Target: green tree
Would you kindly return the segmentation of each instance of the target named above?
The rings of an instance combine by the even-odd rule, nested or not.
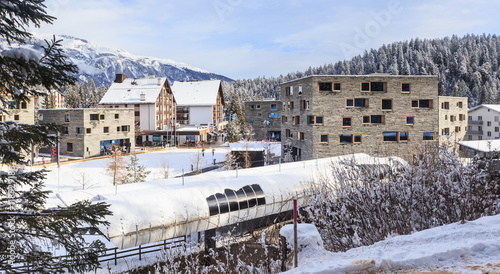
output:
[[[135,153],[130,157],[130,161],[126,167],[126,174],[124,178],[123,179],[123,183],[131,183],[144,182],[151,171],[147,171],[145,165],[139,165],[139,160],[136,154]]]
[[[29,270],[34,273],[82,272],[94,270],[99,266],[98,255],[106,248],[100,240],[89,244],[77,233],[78,227],[87,226],[108,225],[104,217],[110,214],[109,205],[102,203],[92,204],[87,201],[79,202],[64,208],[46,208],[46,201],[50,192],[44,189],[45,170],[29,172],[14,168],[10,172],[0,171],[0,272],[16,273],[27,270],[11,268],[16,265],[24,262],[30,265]],[[64,85],[74,84],[75,78],[71,75],[77,72],[77,67],[67,62],[60,45],[60,40],[45,41],[46,45],[40,51],[30,50],[24,47],[25,40],[33,36],[26,29],[30,26],[39,27],[43,23],[52,23],[55,18],[46,14],[43,0],[2,0],[0,4],[0,39],[5,39],[10,45],[9,49],[0,52],[0,111],[5,112],[8,100],[21,101],[29,101],[29,97],[40,94],[33,88],[39,85],[49,91]],[[0,160],[2,164],[10,165],[19,162],[22,158],[20,151],[29,151],[31,145],[44,146],[54,143],[56,136],[50,133],[60,129],[55,125],[30,125],[11,122],[0,122]],[[48,249],[55,243],[61,245],[68,255],[65,259],[56,258]]]

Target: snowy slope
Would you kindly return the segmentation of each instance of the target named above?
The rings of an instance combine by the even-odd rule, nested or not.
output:
[[[288,272],[292,273],[362,273],[366,272],[387,273],[419,273],[423,272],[442,273],[500,273],[500,215],[483,218],[463,224],[456,223],[422,231],[410,235],[393,237],[369,246],[352,249],[345,252],[333,253],[326,251],[318,244],[311,248],[304,248],[302,253],[299,253],[299,267]],[[306,233],[314,236],[310,237],[316,239],[313,233]]]
[[[96,85],[109,84],[114,81],[116,73],[125,73],[128,78],[142,78],[152,74],[158,77],[167,77],[169,82],[195,79],[198,80],[216,80],[233,81],[225,76],[215,74],[186,64],[168,59],[162,59],[151,57],[141,56],[137,56],[123,50],[111,49],[98,46],[86,40],[68,36],[62,35],[55,38],[58,39],[63,39],[62,45],[65,53],[73,63],[79,67],[79,79],[84,80],[93,79]],[[52,40],[52,35],[44,34],[35,34],[33,38],[24,46],[36,49],[40,49],[41,45],[45,45],[44,39],[48,40]],[[8,44],[4,41],[0,41],[0,51],[8,48]],[[19,45],[13,44],[12,47],[19,47]]]

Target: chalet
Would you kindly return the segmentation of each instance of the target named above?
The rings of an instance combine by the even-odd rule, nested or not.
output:
[[[147,78],[128,78],[123,74],[117,74],[115,82],[110,87],[98,105],[104,108],[130,108],[134,109],[134,122],[136,134],[136,144],[142,144],[145,142],[154,142],[159,143],[170,142],[175,123],[175,115],[176,101],[166,77],[156,77],[152,75]]]

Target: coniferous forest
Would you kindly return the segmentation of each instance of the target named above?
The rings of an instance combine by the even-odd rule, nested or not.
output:
[[[397,42],[367,51],[362,55],[356,56],[350,60],[340,61],[319,67],[309,67],[305,72],[295,72],[270,78],[260,77],[253,79],[243,79],[224,84],[225,91],[235,90],[242,100],[265,98],[279,98],[279,83],[313,75],[358,75],[376,73],[388,73],[394,75],[439,75],[438,91],[440,95],[469,97],[469,107],[481,104],[498,104],[500,100],[499,88],[500,86],[499,69],[500,36],[483,34],[481,35],[467,35],[463,37],[454,36],[437,39],[421,39],[417,38],[402,42]]]

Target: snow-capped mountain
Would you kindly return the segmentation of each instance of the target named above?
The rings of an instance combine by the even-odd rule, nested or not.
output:
[[[177,62],[169,59],[162,59],[151,57],[137,56],[125,51],[101,47],[86,40],[69,36],[61,35],[57,35],[55,39],[63,39],[62,44],[65,53],[73,63],[79,67],[78,79],[83,81],[93,79],[96,85],[109,84],[115,80],[116,73],[125,73],[128,78],[140,78],[152,75],[168,78],[169,82],[187,80],[217,80],[232,81],[232,79],[197,68],[184,63]],[[39,50],[42,45],[45,45],[44,39],[48,40],[52,40],[53,35],[41,34],[34,34],[33,38],[27,44],[21,46]],[[4,41],[0,41],[0,51],[9,48],[8,44]],[[20,47],[14,44],[10,47]]]

